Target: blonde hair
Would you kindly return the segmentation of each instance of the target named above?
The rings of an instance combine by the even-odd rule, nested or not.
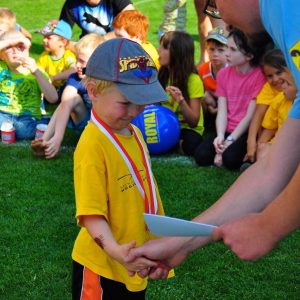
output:
[[[95,89],[97,93],[101,94],[102,93],[108,88],[113,86],[114,84],[113,82],[109,81],[101,80],[88,76],[86,76],[82,81],[86,88],[89,83],[93,83],[95,85]]]
[[[104,42],[105,40],[103,37],[98,34],[94,33],[90,33],[81,38],[75,45],[75,48],[76,52],[82,51],[83,52],[88,51],[92,51],[97,48],[100,44]]]
[[[16,24],[16,17],[15,13],[8,8],[6,7],[0,7],[0,23],[5,23],[11,27],[11,29],[15,29],[14,28]]]

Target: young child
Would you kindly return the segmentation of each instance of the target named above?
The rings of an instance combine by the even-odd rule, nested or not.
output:
[[[265,79],[260,67],[257,66],[259,62],[259,56],[256,52],[258,50],[249,47],[246,36],[240,31],[236,29],[230,32],[228,39],[228,62],[230,66],[219,71],[217,78],[217,87],[216,94],[218,97],[218,111],[216,121],[216,128],[217,134],[213,134],[207,137],[195,152],[195,160],[201,166],[205,166],[214,164],[218,166],[224,165],[227,169],[238,169],[241,165],[246,152],[247,130],[254,112],[256,103],[255,102],[256,97],[265,83]]]
[[[274,99],[282,90],[282,81],[281,76],[287,67],[286,62],[282,53],[280,49],[274,49],[267,51],[262,60],[262,68],[265,75],[267,81],[263,88],[257,97],[256,102],[256,109],[254,115],[250,124],[249,129],[247,143],[247,153],[244,159],[245,163],[246,161],[244,168],[251,163],[255,162],[256,158],[257,140],[260,136],[261,126],[263,119],[267,110]]]
[[[215,115],[217,112],[217,96],[215,95],[216,87],[216,77],[218,73],[221,69],[227,65],[227,39],[228,33],[222,27],[217,27],[208,33],[206,40],[206,50],[208,54],[209,61],[204,63],[199,66],[198,72],[203,82],[205,91],[204,103],[207,108],[208,113]]]
[[[72,31],[70,26],[66,22],[62,20],[58,21],[56,20],[52,20],[45,25],[42,29],[38,30],[38,33],[40,33],[44,36],[43,43],[45,50],[40,56],[37,61],[37,64],[47,72],[51,79],[53,84],[56,88],[58,92],[59,96],[61,96],[63,89],[65,85],[66,81],[71,74],[75,72],[75,64],[76,58],[74,53],[66,48],[68,43],[72,36]]]
[[[82,82],[82,80],[85,76],[83,72],[89,58],[98,45],[104,41],[103,37],[95,33],[87,34],[77,42],[75,46],[76,54],[76,64],[77,72],[70,75],[62,95],[61,102],[55,111],[42,138],[32,141],[32,149],[36,155],[42,155],[49,159],[54,158],[58,153],[64,136],[65,130],[67,126],[77,131],[81,134],[86,125],[88,120],[90,119],[91,103],[86,90]]]
[[[156,65],[157,69],[160,67],[158,59],[158,53],[155,47],[147,40],[147,36],[149,27],[149,21],[147,16],[143,15],[140,11],[136,10],[127,10],[121,12],[117,15],[113,21],[113,25],[114,31],[116,36],[130,39],[136,42],[140,43],[143,48],[150,56]]]
[[[18,24],[16,22],[16,17],[15,13],[8,8],[6,7],[0,7],[0,35],[6,31],[15,29],[19,31],[26,37],[27,37],[30,41],[32,37],[30,33],[24,28]]]
[[[271,103],[264,117],[262,124],[262,131],[260,136],[258,140],[257,153],[257,159],[261,159],[263,157],[268,154],[269,149],[273,139],[282,126],[286,119],[296,97],[298,91],[293,77],[290,71],[286,67],[284,72],[282,72],[280,76],[285,79],[281,85],[282,92],[277,95]]]
[[[16,130],[16,139],[32,139],[35,135],[36,125],[41,122],[41,103],[42,93],[48,101],[53,103],[57,101],[58,96],[54,87],[49,81],[49,77],[38,69],[37,65],[34,59],[29,56],[30,41],[20,31],[10,30],[3,33],[0,37],[0,126],[3,122],[8,120],[12,122]]]
[[[131,120],[144,110],[144,105],[165,101],[167,96],[157,80],[157,71],[153,62],[139,44],[127,39],[112,39],[103,43],[94,51],[87,64],[85,84],[93,106],[90,121],[81,135],[74,156],[74,180],[77,211],[76,215],[78,223],[81,229],[75,243],[72,255],[73,261],[73,282],[72,287],[73,299],[102,299],[123,299],[145,299],[145,292],[147,281],[136,275],[130,278],[127,270],[135,272],[157,264],[145,258],[139,258],[129,263],[127,257],[130,249],[147,241],[153,237],[145,225],[143,213],[163,214],[163,209],[157,187],[151,170],[148,152],[140,131],[134,126],[130,124]]]
[[[174,31],[165,33],[161,38],[158,50],[159,56],[159,60],[161,67],[159,71],[159,80],[163,87],[168,91],[170,96],[168,101],[162,104],[176,113],[180,122],[181,128],[180,147],[183,153],[187,155],[193,155],[195,150],[202,141],[202,135],[204,131],[204,124],[203,113],[201,105],[201,100],[204,95],[203,83],[197,73],[194,63],[194,42],[192,37],[188,33]]]

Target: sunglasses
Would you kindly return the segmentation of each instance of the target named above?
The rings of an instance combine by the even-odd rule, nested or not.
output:
[[[221,16],[219,11],[218,10],[214,0],[208,0],[204,8],[203,13],[213,18],[217,19],[221,19]]]

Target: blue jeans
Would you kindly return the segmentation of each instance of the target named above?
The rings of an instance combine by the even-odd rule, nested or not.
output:
[[[34,139],[35,135],[36,127],[39,124],[48,124],[49,120],[50,119],[40,119],[40,120],[30,116],[22,115],[19,116],[6,113],[2,112],[0,112],[0,128],[4,121],[10,121],[12,122],[15,129],[16,136],[16,140],[27,140]]]

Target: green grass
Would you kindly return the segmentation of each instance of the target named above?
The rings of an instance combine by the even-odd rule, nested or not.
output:
[[[73,166],[72,157],[77,138],[71,131],[67,133],[60,156],[56,160],[46,161],[32,156],[28,142],[21,142],[11,145],[0,144],[0,224],[1,228],[0,241],[0,298],[5,300],[42,299],[60,300],[71,299],[70,289],[71,273],[71,252],[78,230],[74,216],[75,210],[72,170]],[[221,243],[209,246],[192,253],[186,261],[176,269],[176,277],[166,281],[150,281],[147,300],[222,299],[299,299],[300,291],[300,268],[299,251],[300,237],[297,231],[284,240],[275,251],[259,262],[249,263],[240,261]],[[215,168],[198,168],[189,158],[172,155],[153,157],[153,167],[167,215],[190,219],[215,202],[237,177],[238,173]],[[63,0],[50,1],[40,0],[16,0],[8,2],[0,0],[0,6],[10,6],[17,14],[18,22],[28,29],[33,30],[41,27],[49,20],[58,17]],[[133,1],[139,9],[149,16],[151,23],[149,39],[157,46],[157,30],[162,14],[163,2],[158,0],[148,1]],[[197,37],[196,19],[192,1],[188,2],[188,28],[190,33]],[[37,57],[42,50],[40,36],[33,33],[33,56]]]

